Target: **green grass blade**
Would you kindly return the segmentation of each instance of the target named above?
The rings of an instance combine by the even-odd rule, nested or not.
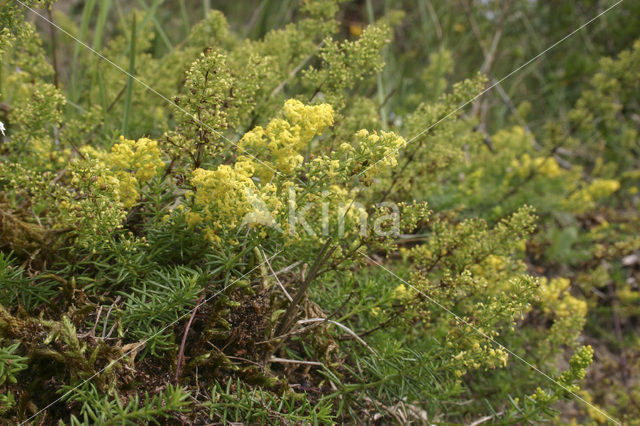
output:
[[[138,4],[146,10],[150,14],[150,18],[152,21],[160,38],[165,45],[169,52],[173,50],[173,46],[162,25],[158,20],[155,13],[159,5],[163,0],[156,1],[153,6],[153,8],[149,7],[144,0],[138,0]]]
[[[380,105],[380,116],[383,130],[388,130],[388,115],[386,105],[384,105],[385,95],[383,76],[382,71],[378,72],[376,77],[377,83],[377,93],[378,101]],[[371,0],[366,0],[366,8],[370,24],[373,24],[375,21],[374,14],[373,5]]]
[[[79,81],[78,77],[82,74],[79,72],[78,59],[82,47],[78,42],[74,47],[71,61],[70,92],[70,97],[72,102],[77,102],[79,95]],[[95,0],[88,0],[85,4],[82,15],[82,20],[78,37],[82,42],[86,42],[91,18],[96,2]]]
[[[97,19],[92,48],[96,50],[101,49],[103,43],[104,30],[107,18],[109,13],[112,6],[112,0],[102,0],[99,5],[98,19]]]
[[[179,5],[182,19],[184,35],[184,38],[188,37],[189,34],[191,30],[190,29],[190,24],[188,14],[184,0],[179,0]]]
[[[142,20],[138,23],[137,28],[135,35],[136,38],[140,36],[140,33],[144,28],[149,21],[153,22],[153,18],[158,7],[162,5],[166,0],[155,0],[151,6],[146,8],[146,11]],[[116,6],[121,22],[124,22],[124,12],[118,2],[116,2]],[[121,57],[129,56],[129,47],[123,50]]]
[[[97,51],[101,49],[103,44],[104,30],[109,13],[112,6],[112,0],[104,0],[99,3],[98,19],[96,23],[92,45],[92,48]],[[92,76],[91,87],[95,87],[97,78],[97,85],[99,93],[100,104],[103,110],[103,114],[106,113],[107,105],[105,85],[99,61],[96,65],[96,75]]]
[[[133,87],[134,82],[133,77],[135,70],[135,62],[136,46],[135,42],[136,38],[136,17],[134,13],[133,17],[131,34],[129,48],[129,77],[128,77],[125,95],[125,104],[122,128],[122,133],[124,136],[127,132],[131,107]]]
[[[103,115],[105,115],[107,111],[107,101],[104,81],[100,64],[97,64],[97,74],[99,94],[100,100],[100,104],[102,108]]]

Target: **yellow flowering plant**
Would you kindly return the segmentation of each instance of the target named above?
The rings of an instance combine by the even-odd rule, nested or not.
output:
[[[594,354],[582,333],[607,305],[596,298],[605,286],[619,299],[624,326],[636,316],[637,288],[619,271],[638,262],[637,208],[638,165],[627,157],[637,137],[634,97],[621,89],[638,83],[634,73],[623,72],[637,62],[640,44],[603,64],[563,120],[551,120],[536,134],[521,122],[488,127],[482,111],[470,114],[459,106],[485,91],[489,78],[479,74],[450,86],[460,58],[444,48],[428,55],[428,63],[406,82],[413,91],[399,100],[384,82],[397,62],[386,64],[396,36],[413,32],[414,15],[392,10],[376,21],[374,2],[367,2],[368,24],[342,21],[356,6],[340,0],[302,0],[292,23],[270,30],[264,20],[256,37],[243,38],[219,11],[210,11],[197,25],[189,26],[190,5],[180,1],[185,33],[166,31],[157,3],[140,11],[120,10],[116,21],[108,2],[99,2],[95,32],[90,24],[96,2],[86,2],[80,27],[52,1],[23,0],[0,8],[0,116],[4,131],[0,148],[0,413],[11,422],[57,422],[75,424],[119,424],[181,421],[187,423],[455,423],[565,421],[555,410],[579,396],[592,405],[579,416],[611,419],[582,385]],[[81,39],[92,34],[92,48],[109,60],[100,61],[64,41],[41,42],[36,27],[25,20],[25,10],[40,14],[38,7],[53,8],[50,27]],[[460,34],[466,27],[453,15],[449,30]],[[48,61],[48,48],[66,59]]]

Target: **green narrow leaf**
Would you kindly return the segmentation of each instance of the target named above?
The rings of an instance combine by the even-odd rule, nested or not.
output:
[[[106,95],[104,79],[103,80],[102,71],[100,66],[98,63],[97,70],[98,87],[99,89],[100,102],[102,109],[103,115],[107,116],[106,115],[108,109]]]
[[[184,38],[188,37],[188,36],[190,32],[190,24],[188,14],[184,0],[179,0],[179,5],[182,19],[184,34]]]
[[[385,95],[383,80],[383,75],[382,70],[376,74],[377,88],[377,94],[378,100],[380,107],[380,116],[383,130],[388,130],[388,115],[386,105],[384,105]],[[366,6],[368,17],[370,24],[374,24],[375,22],[372,0],[367,0]],[[383,49],[383,56],[385,51],[387,49]]]
[[[129,75],[128,77],[125,95],[125,104],[122,128],[122,135],[126,134],[129,121],[129,116],[131,108],[133,85],[134,81],[133,76],[135,72],[135,60],[136,46],[135,42],[136,38],[136,17],[134,13],[132,23],[132,28],[129,49]]]
[[[109,13],[112,6],[112,0],[102,0],[99,5],[98,19],[97,19],[94,36],[92,47],[93,49],[97,50],[101,49],[103,42],[104,30],[107,18]]]
[[[69,96],[72,102],[77,102],[79,95],[79,76],[83,75],[79,71],[78,59],[80,52],[84,48],[80,43],[76,43],[74,46],[70,68],[71,69],[70,84],[70,92]],[[82,15],[80,30],[78,37],[81,42],[86,42],[89,29],[90,20],[94,10],[96,1],[94,0],[88,0],[85,4]]]
[[[112,4],[112,0],[104,0],[99,3],[98,17],[95,28],[94,36],[92,44],[92,48],[99,52],[103,44],[104,30],[107,18]],[[103,114],[106,114],[107,106],[107,102],[105,86],[100,62],[98,62],[96,66],[96,75],[92,76],[91,87],[95,87],[96,82],[96,78],[99,92],[100,104],[102,108]]]
[[[152,21],[160,38],[165,45],[169,52],[173,50],[173,46],[161,23],[157,20],[156,13],[157,7],[165,0],[157,0],[150,8],[144,0],[138,0],[138,4],[140,4],[146,10],[148,15]],[[145,20],[142,24],[144,25]]]

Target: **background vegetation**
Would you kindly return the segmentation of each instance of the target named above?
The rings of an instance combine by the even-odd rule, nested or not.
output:
[[[640,415],[639,271],[640,100],[640,3],[631,1],[425,0],[187,2],[179,0],[0,1],[0,120],[6,128],[0,147],[0,412],[6,423],[66,424],[211,423],[526,423],[539,421],[636,424]],[[361,218],[385,228],[398,219],[398,234],[360,233]],[[291,192],[305,212],[306,227],[291,209]]]

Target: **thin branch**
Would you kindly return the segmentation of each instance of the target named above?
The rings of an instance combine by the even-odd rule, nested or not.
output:
[[[504,413],[502,411],[497,413],[496,414],[483,417],[469,424],[471,425],[468,426],[476,426],[486,422],[495,418],[496,417],[500,416]]]
[[[266,340],[260,341],[255,343],[255,345],[262,345],[274,343],[282,342],[284,338],[290,337],[296,335],[302,334],[308,331],[310,331],[320,326],[320,323],[315,323],[307,327],[295,328],[286,333]],[[273,350],[270,352],[274,352]]]
[[[269,96],[269,99],[273,97],[281,91],[291,78],[292,78],[308,63],[324,45],[324,41],[318,45],[313,53],[309,55],[292,70],[289,73],[286,79],[285,79],[273,90]]]
[[[276,357],[272,357],[267,361],[271,363],[277,362],[275,363],[284,363],[301,364],[308,365],[321,366],[325,367],[324,366],[321,362],[297,360],[280,358]]]
[[[296,261],[290,265],[276,272],[276,276],[277,274],[278,276],[287,272],[293,269],[302,263],[302,261]]]
[[[393,88],[386,96],[380,106],[379,105],[379,110],[381,110],[388,102],[397,92],[398,90],[397,88]]]
[[[108,324],[108,320],[112,311],[114,306],[116,306],[119,301],[121,297],[117,296],[115,300],[111,305],[107,312],[103,325],[102,337],[104,340],[107,336],[107,331],[106,329]],[[109,334],[109,336],[111,332],[110,330]]]
[[[497,49],[502,36],[504,23],[511,4],[510,0],[505,1],[502,12],[496,24],[496,28],[489,47],[487,47],[483,39],[472,12],[469,3],[465,0],[463,3],[463,8],[468,19],[473,32],[483,53],[484,59],[483,63],[480,69],[480,73],[485,74],[489,73],[495,61]],[[487,99],[474,103],[472,109],[471,116],[476,117],[480,111],[481,105],[486,105]],[[484,129],[484,125],[486,110],[484,110],[480,121],[480,127]]]
[[[281,335],[290,327],[293,320],[298,311],[299,305],[303,298],[309,286],[317,274],[320,268],[332,254],[338,246],[330,247],[331,239],[330,237],[320,251],[312,267],[298,291],[295,295],[284,315],[276,331],[275,335]]]
[[[186,344],[186,340],[190,329],[196,314],[200,306],[203,302],[205,297],[208,286],[207,285],[200,296],[196,305],[192,312],[184,331],[182,338],[181,343],[179,350],[174,378],[174,382],[177,384],[179,380],[180,375],[184,361],[184,353]]]

